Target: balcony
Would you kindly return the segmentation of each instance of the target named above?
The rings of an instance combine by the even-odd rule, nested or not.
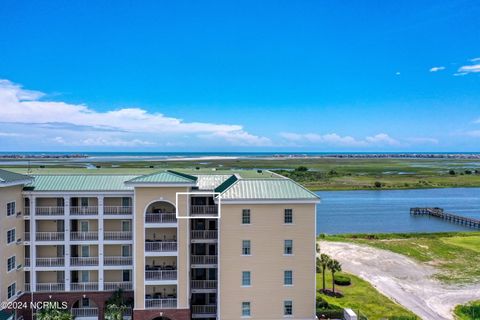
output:
[[[177,299],[175,298],[162,299],[150,298],[146,298],[145,301],[145,308],[152,309],[175,309],[177,306]],[[149,296],[148,294],[147,297]]]
[[[177,242],[171,241],[160,241],[146,240],[145,245],[145,251],[148,252],[176,252],[177,250]]]
[[[39,267],[60,267],[64,266],[65,262],[65,261],[64,257],[50,257],[48,258],[36,258],[36,266]]]
[[[64,215],[65,213],[64,207],[60,206],[37,206],[39,207],[35,207],[35,215],[40,216],[55,216]]]
[[[29,257],[25,257],[24,260],[25,267],[30,267],[30,259]]]
[[[25,206],[24,209],[24,215],[26,216],[30,216],[30,208],[29,206]]]
[[[71,256],[70,261],[71,266],[98,266],[99,260],[99,258],[97,257],[72,257]]]
[[[35,236],[36,241],[64,241],[65,237],[65,233],[63,232],[36,232],[36,238]]]
[[[90,231],[88,232],[71,232],[70,235],[70,239],[73,241],[91,241],[98,240],[98,232],[96,231]]]
[[[132,232],[130,231],[105,231],[104,234],[104,240],[122,241],[123,240],[132,240]]]
[[[192,309],[192,314],[201,314],[203,315],[208,314],[212,314],[212,315],[216,314],[217,307],[215,306],[217,305],[192,305],[191,311]]]
[[[94,307],[85,307],[81,308],[72,308],[71,310],[71,314],[72,314],[74,318],[85,318],[98,317],[99,311],[98,313],[98,308]]]
[[[194,265],[216,265],[218,259],[216,255],[192,255],[191,258],[191,264]]]
[[[125,266],[132,265],[133,263],[133,261],[132,257],[116,256],[105,256],[104,259],[104,265],[107,266]]]
[[[132,214],[133,211],[131,206],[104,206],[104,215],[128,215]]]
[[[191,204],[190,209],[191,216],[200,216],[204,215],[213,216],[217,216],[218,214],[218,206],[216,205],[192,205]]]
[[[217,230],[194,230],[192,231],[191,232],[191,239],[194,240],[217,240],[218,232]]]
[[[30,241],[30,232],[25,232],[24,235],[24,241]]]
[[[146,270],[145,273],[145,280],[150,281],[156,281],[173,280],[177,280],[177,270]]]
[[[146,213],[145,218],[145,223],[148,224],[153,224],[172,223],[177,223],[176,214],[174,213]]]
[[[109,291],[115,291],[119,289],[126,290],[131,290],[133,289],[133,285],[132,282],[105,282],[104,285],[104,290]]]
[[[191,283],[191,288],[194,289],[216,289],[217,287],[217,280],[192,280]]]
[[[75,207],[70,207],[70,215],[77,216],[94,215],[98,215],[98,206],[85,206],[77,207],[79,206]]]
[[[36,291],[39,292],[49,292],[64,291],[65,289],[65,284],[63,283],[37,283],[36,286]]]
[[[79,283],[71,283],[71,291],[97,291],[98,289],[98,283],[96,282],[81,282]]]

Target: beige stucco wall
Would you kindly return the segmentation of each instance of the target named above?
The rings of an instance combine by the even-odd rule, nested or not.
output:
[[[148,188],[140,187],[135,189],[135,250],[135,282],[136,286],[135,295],[135,309],[144,309],[144,300],[145,296],[144,283],[145,260],[144,247],[145,240],[144,233],[145,228],[144,223],[144,214],[147,207],[151,202],[165,200],[175,204],[176,200],[176,193],[189,191],[187,187],[150,187]],[[179,220],[178,225],[177,243],[178,247],[178,283],[177,294],[178,298],[177,305],[178,308],[189,308],[188,275],[189,274],[188,265],[189,252],[188,239],[188,221],[184,220]],[[180,202],[179,207],[180,212],[186,212],[188,202],[186,197]],[[163,238],[162,234],[158,234],[159,238]],[[166,232],[172,232],[167,230]]]
[[[88,245],[89,247],[90,257],[97,257],[98,255],[98,245]],[[81,257],[81,245],[75,246],[77,245],[75,245],[71,247],[78,247],[78,256]]]
[[[24,265],[24,248],[23,244],[18,244],[14,243],[7,245],[7,231],[11,229],[15,228],[16,232],[16,239],[24,239],[24,220],[22,216],[18,217],[15,215],[7,217],[7,203],[14,201],[16,202],[16,212],[23,212],[23,208],[24,206],[22,194],[21,195],[22,186],[14,186],[10,187],[1,187],[0,190],[0,251],[2,258],[0,261],[0,301],[7,301],[7,290],[8,286],[15,282],[17,291],[24,291],[24,272],[15,270],[7,272],[7,259],[12,256],[16,256],[16,265]]]
[[[77,223],[77,228],[78,232],[80,232],[81,226],[81,221],[87,221],[89,225],[89,231],[98,231],[98,220],[90,219],[72,219],[71,222],[72,226],[75,223]]]
[[[38,207],[56,207],[57,205],[57,198],[43,198],[37,197],[35,203],[37,208]]]
[[[104,273],[104,281],[107,282],[121,282],[123,278],[122,275],[122,270],[105,270]]]
[[[37,257],[38,258],[42,258],[57,257],[57,246],[47,245],[37,245],[36,249]]]
[[[315,305],[315,204],[274,205],[270,204],[242,205],[229,205],[223,204],[220,222],[220,253],[219,257],[220,279],[220,313],[219,318],[223,320],[241,319],[241,302],[246,301],[251,301],[251,319],[283,319],[283,300],[293,300],[294,319],[315,319]],[[241,271],[251,271],[251,287],[246,288],[241,287]],[[294,225],[284,225],[284,211],[287,207],[293,209],[294,215]],[[293,286],[285,288],[283,279],[284,270],[293,270]],[[251,225],[241,225],[241,216],[243,208],[249,208],[251,212]],[[251,256],[241,256],[242,240],[251,240]],[[284,240],[293,240],[294,256],[284,256]]]
[[[129,222],[130,220],[130,224],[133,225],[133,223],[132,219],[107,219],[105,220],[104,221],[104,230],[107,231],[122,231],[122,221],[128,220]]]
[[[105,197],[104,200],[104,206],[122,206],[122,197]],[[133,199],[132,202],[133,204]],[[131,198],[130,196],[129,198]]]
[[[57,283],[58,278],[57,276],[57,272],[55,271],[37,271],[37,283]]]
[[[37,220],[36,223],[36,232],[57,232],[57,220]]]
[[[116,244],[118,245],[105,245],[104,248],[104,256],[108,257],[109,256],[122,256],[122,245]]]

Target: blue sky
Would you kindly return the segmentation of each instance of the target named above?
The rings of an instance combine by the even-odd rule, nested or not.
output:
[[[0,5],[0,96],[0,151],[131,151],[269,151],[273,150],[310,151],[480,151],[480,47],[480,1],[254,1],[43,1],[34,2],[7,0]]]

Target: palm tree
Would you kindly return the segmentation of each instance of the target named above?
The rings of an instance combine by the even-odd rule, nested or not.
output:
[[[127,308],[125,305],[120,305],[120,306],[113,304],[109,304],[108,306],[107,304],[107,309],[105,313],[105,319],[108,320],[122,320],[123,318],[123,316]]]
[[[338,272],[342,271],[342,268],[340,263],[336,260],[333,259],[329,261],[327,266],[330,271],[331,271],[332,277],[332,289],[334,295],[335,293],[335,282],[334,277],[336,272]]]
[[[331,260],[329,256],[325,254],[321,254],[320,256],[319,263],[322,269],[322,282],[323,286],[322,287],[322,291],[325,291],[325,271],[330,260]]]
[[[42,309],[36,316],[36,320],[73,320],[73,316],[70,312],[53,308],[45,308],[47,309]]]

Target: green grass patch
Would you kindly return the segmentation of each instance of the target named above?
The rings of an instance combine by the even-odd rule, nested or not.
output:
[[[458,320],[479,320],[480,318],[480,301],[474,301],[464,305],[459,305],[455,307],[454,312],[455,318]]]
[[[343,297],[339,298],[332,297],[322,293],[318,293],[317,296],[320,297],[329,304],[338,306],[342,308],[350,308],[357,312],[359,311],[371,320],[390,318],[397,316],[416,317],[413,313],[388,298],[379,292],[371,285],[367,282],[353,275],[341,272],[337,274],[348,276],[351,280],[351,285],[347,286],[336,286],[337,291],[339,290],[343,295]],[[331,276],[330,272],[326,272],[326,282],[327,288],[331,288]],[[322,289],[322,274],[317,274],[317,289]]]
[[[329,241],[338,241],[349,242],[368,245],[378,248],[392,251],[407,256],[416,260],[433,266],[440,271],[435,276],[443,282],[453,284],[467,284],[480,282],[480,245],[480,232],[448,232],[450,233],[413,234],[364,234],[330,235],[322,236],[319,238]]]

